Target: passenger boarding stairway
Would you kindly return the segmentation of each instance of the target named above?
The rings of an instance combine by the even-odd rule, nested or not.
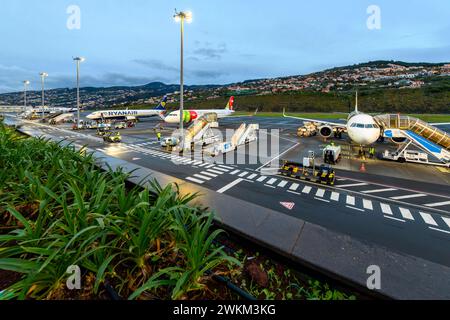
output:
[[[405,138],[421,149],[437,158],[438,160],[447,165],[450,164],[450,135],[436,127],[421,120],[413,117],[397,114],[387,114],[383,115],[374,116],[375,121],[384,129],[383,136],[387,138]]]

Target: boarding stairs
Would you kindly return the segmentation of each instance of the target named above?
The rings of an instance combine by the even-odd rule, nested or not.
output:
[[[395,114],[376,115],[374,119],[383,129],[383,134],[384,138],[399,139],[403,138],[409,141],[408,145],[412,144],[434,157],[443,164],[448,166],[450,163],[450,135],[436,127],[419,119],[405,115]]]

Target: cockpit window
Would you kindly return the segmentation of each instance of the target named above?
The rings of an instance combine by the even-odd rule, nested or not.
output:
[[[364,128],[364,124],[359,124],[358,122],[357,127],[358,128]]]

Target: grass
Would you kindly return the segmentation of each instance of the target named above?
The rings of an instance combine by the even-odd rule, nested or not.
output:
[[[191,204],[196,194],[181,195],[176,184],[161,187],[156,181],[150,181],[147,189],[127,186],[125,182],[129,176],[120,170],[99,170],[91,155],[41,139],[25,137],[0,123],[0,234],[0,300],[17,299],[108,299],[105,284],[111,285],[120,296],[129,299],[238,299],[236,295],[213,281],[214,275],[226,276],[260,299],[353,299],[354,297],[335,290],[313,279],[300,281],[295,273],[287,269],[279,273],[280,266],[262,258],[260,262],[269,279],[268,287],[260,287],[245,275],[245,264],[251,253],[240,250],[228,254],[219,240],[226,236],[213,226],[213,213]],[[81,291],[67,290],[68,269],[77,265],[82,272]]]
[[[83,272],[84,291],[77,294],[92,298],[102,297],[102,283],[111,282],[120,295],[132,299],[183,299],[201,295],[205,291],[208,277],[204,275],[205,271],[212,271],[226,262],[240,264],[237,260],[226,255],[221,248],[212,247],[211,242],[221,231],[211,231],[213,214],[190,204],[196,195],[181,196],[176,185],[161,186],[155,181],[151,181],[148,190],[124,185],[128,175],[120,171],[103,171],[97,168],[93,157],[42,139],[26,139],[12,130],[0,125],[0,165],[3,169],[0,173],[0,269],[19,274],[21,279],[5,289],[0,295],[0,299],[65,299],[74,294],[66,289],[67,269],[76,264]]]

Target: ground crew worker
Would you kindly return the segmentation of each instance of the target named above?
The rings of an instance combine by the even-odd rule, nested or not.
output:
[[[161,132],[158,131],[156,135],[159,142],[160,140],[161,142]]]
[[[375,148],[373,147],[371,147],[369,153],[370,153],[370,157],[373,159],[375,156]]]

